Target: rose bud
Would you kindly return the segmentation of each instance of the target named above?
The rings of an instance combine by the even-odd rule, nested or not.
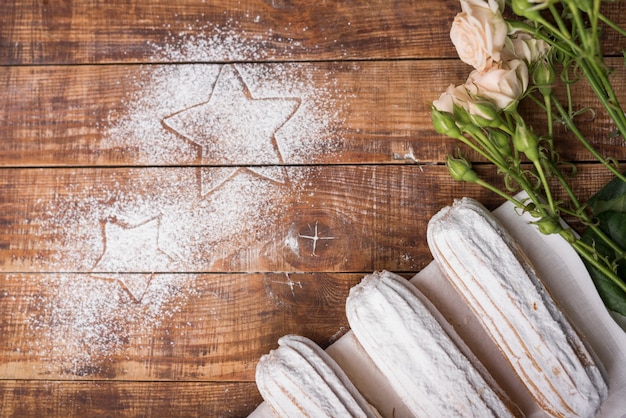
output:
[[[542,60],[536,64],[535,68],[532,75],[533,83],[538,87],[541,94],[546,96],[550,94],[552,90],[552,86],[555,81],[556,75],[554,69],[546,60]]]
[[[500,117],[496,108],[491,102],[485,101],[475,101],[472,105],[470,116],[474,124],[481,127],[496,127],[500,126],[501,122]]]
[[[547,235],[554,234],[558,234],[562,232],[563,228],[558,220],[553,217],[544,217],[537,221],[532,223],[536,225],[541,233]]]
[[[455,122],[453,117],[450,113],[441,111],[433,107],[431,111],[431,116],[433,125],[436,131],[440,134],[449,136],[453,138],[457,138],[461,136],[461,132]]]
[[[497,130],[489,130],[489,138],[491,142],[496,148],[500,154],[506,157],[510,157],[512,154],[510,139],[509,135],[501,131]]]
[[[452,178],[457,181],[464,181],[470,183],[475,183],[479,179],[477,174],[471,167],[471,163],[464,158],[455,158],[448,155],[447,158],[446,165],[449,171]]]
[[[549,2],[545,2],[545,6],[541,3],[538,5],[527,0],[512,0],[511,4],[513,11],[516,15],[524,17],[531,20],[536,20],[540,18],[540,9],[547,7],[548,3]]]
[[[539,142],[537,136],[523,123],[521,122],[516,125],[516,130],[513,136],[513,147],[519,152],[524,154],[528,159],[534,163],[538,162],[539,158]]]

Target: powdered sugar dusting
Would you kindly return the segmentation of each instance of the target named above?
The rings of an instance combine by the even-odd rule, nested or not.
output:
[[[111,355],[122,352],[128,344],[140,346],[147,343],[146,339],[153,330],[162,326],[181,310],[188,298],[194,295],[194,284],[188,276],[172,275],[160,275],[155,277],[141,303],[134,303],[112,282],[104,280],[86,280],[77,274],[46,276],[39,285],[56,290],[30,301],[32,312],[28,318],[30,334],[28,351],[49,363],[50,369],[42,372],[68,373],[80,376],[105,373],[111,365]]]
[[[343,111],[342,104],[347,95],[338,88],[331,74],[324,74],[325,81],[323,85],[308,72],[308,65],[296,63],[280,64],[229,64],[225,66],[208,64],[149,66],[144,67],[137,93],[133,93],[126,104],[127,113],[118,118],[113,116],[107,128],[108,132],[101,144],[101,148],[118,150],[136,164],[163,165],[192,163],[196,162],[220,164],[242,164],[233,157],[243,153],[234,149],[219,149],[217,154],[222,160],[207,159],[211,154],[202,155],[201,145],[188,140],[189,132],[199,133],[209,128],[198,123],[202,118],[186,117],[182,124],[179,115],[187,115],[213,99],[213,90],[219,80],[229,82],[235,72],[253,99],[260,102],[257,107],[267,108],[268,103],[282,104],[293,109],[294,113],[285,121],[284,112],[265,112],[268,125],[281,127],[273,133],[282,161],[267,158],[254,163],[308,164],[326,154],[339,152],[343,137],[341,123]],[[218,96],[221,107],[236,108],[239,104],[225,96]],[[220,79],[221,72],[228,74]],[[206,117],[215,116],[209,112]]]
[[[280,59],[288,59],[296,53],[303,51],[303,44],[296,39],[285,36],[280,36],[273,32],[271,28],[264,33],[260,32],[251,33],[245,30],[237,21],[230,19],[221,25],[208,22],[201,26],[197,25],[188,28],[193,34],[182,32],[175,34],[170,31],[170,41],[162,45],[151,44],[156,53],[154,61],[185,62],[230,62],[259,61],[275,59],[271,54],[275,46],[281,48]],[[255,23],[259,22],[261,16],[256,16]]]
[[[123,114],[111,114],[105,125],[101,148],[119,151],[123,160],[145,168],[97,169],[76,169],[60,174],[55,183],[68,188],[38,202],[42,233],[56,238],[50,242],[51,253],[41,263],[41,270],[62,272],[40,278],[47,291],[33,302],[33,314],[28,317],[29,328],[37,342],[26,348],[30,353],[49,360],[50,368],[47,373],[97,374],[130,344],[148,340],[153,330],[184,309],[189,298],[194,297],[194,275],[175,273],[213,271],[217,263],[265,238],[271,228],[298,197],[312,172],[305,166],[320,156],[339,151],[343,92],[332,82],[332,74],[324,74],[328,82],[312,76],[306,64],[283,63],[279,64],[190,64],[144,65],[134,81],[135,88],[125,100]],[[273,35],[246,37],[233,24],[228,27],[207,27],[205,35],[174,37],[166,46],[155,47],[155,62],[207,62],[266,58],[264,45]]]

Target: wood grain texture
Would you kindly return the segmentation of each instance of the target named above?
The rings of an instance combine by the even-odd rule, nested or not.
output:
[[[0,166],[11,167],[27,166],[206,165],[236,165],[256,163],[252,158],[246,161],[222,138],[213,138],[214,152],[203,152],[202,147],[165,125],[166,118],[211,100],[216,84],[224,81],[226,71],[236,71],[242,79],[241,93],[248,89],[254,101],[272,94],[299,101],[296,110],[275,133],[281,153],[279,162],[285,164],[383,164],[443,161],[447,153],[456,148],[455,143],[433,131],[430,116],[430,105],[449,85],[463,82],[469,72],[468,67],[458,61],[421,60],[344,63],[259,64],[172,66],[106,66],[0,67],[0,81],[7,98],[0,103]],[[588,88],[578,84],[573,92],[580,107],[589,107],[597,111],[593,124],[581,123],[581,130],[602,152],[620,159],[626,158],[622,140],[611,135],[613,126]],[[569,144],[558,148],[564,160],[583,161],[593,158],[581,146]],[[541,133],[546,119],[528,106],[529,123]],[[616,68],[612,76],[615,81],[626,79],[626,71],[618,58],[608,60],[608,64]],[[617,95],[626,101],[626,87],[617,82]],[[571,137],[563,128],[556,133],[563,140]],[[187,103],[179,98],[183,94],[190,95]],[[583,113],[578,119],[589,118],[590,113]],[[209,118],[211,109],[207,109],[205,117]]]
[[[436,53],[438,57],[451,55],[453,50],[444,31],[431,31],[431,26],[423,25],[420,16],[425,12],[438,28],[448,24],[449,17],[454,15],[456,6],[452,3],[427,5],[417,2],[358,1],[313,3],[303,0],[281,0],[230,2],[212,1],[202,2],[182,0],[173,1],[161,0],[142,4],[119,0],[107,2],[65,0],[57,2],[39,2],[15,1],[8,5],[0,21],[2,44],[0,62],[7,64],[63,64],[117,62],[150,62],[166,60],[158,55],[159,47],[203,33],[218,42],[209,44],[214,50],[205,58],[213,62],[270,60],[275,61],[414,57]],[[447,46],[439,50],[427,47],[434,42]]]
[[[383,268],[413,272],[430,261],[424,239],[425,221],[449,198],[446,191],[439,188],[442,180],[449,184],[447,171],[444,167],[405,165],[401,166],[350,166],[284,167],[289,184],[276,183],[245,167],[237,168],[233,177],[221,187],[205,193],[212,175],[220,174],[221,168],[44,169],[13,169],[0,172],[4,229],[0,254],[3,271],[35,272],[39,271],[96,272],[111,270],[124,272],[177,271],[364,271]],[[161,265],[153,264],[154,258],[142,259],[143,249],[139,243],[136,248],[124,247],[123,241],[145,235],[153,236],[165,262]],[[135,256],[126,262],[116,263],[104,259],[121,248]],[[316,232],[321,239],[313,243]],[[427,189],[429,197],[421,196]]]
[[[278,338],[289,333],[305,334],[325,347],[348,330],[344,308],[349,289],[361,280],[363,274],[290,273],[264,273],[260,274],[201,274],[155,275],[145,296],[140,302],[131,298],[120,283],[84,274],[3,274],[0,278],[0,321],[3,337],[0,347],[0,373],[4,379],[30,379],[158,381],[253,381],[256,363],[261,355],[276,347]]]
[[[217,172],[219,168],[51,169],[16,169],[0,171],[3,234],[0,238],[0,268],[6,272],[78,272],[98,274],[167,272],[296,271],[344,272],[381,270],[418,271],[431,260],[425,240],[426,221],[440,208],[451,203],[450,195],[475,194],[491,208],[500,201],[485,191],[450,180],[444,166],[398,165],[394,166],[357,166],[285,167],[292,184],[277,184],[245,168],[237,168],[235,176],[228,184],[207,194],[201,192],[205,176]],[[573,186],[583,200],[611,178],[607,171],[597,166],[583,166]],[[502,180],[492,169],[482,171],[487,181],[500,185]],[[238,207],[223,204],[233,198]]]
[[[203,416],[212,417],[235,418],[247,416],[261,400],[260,395],[254,395],[255,383],[163,382],[131,382],[97,381],[84,382],[3,380],[0,383],[0,414],[4,417],[14,417],[55,416],[68,418],[93,417],[196,417]]]
[[[107,2],[71,0],[33,2],[18,0],[7,4],[0,19],[0,64],[51,64],[155,62],[168,61],[158,53],[171,44],[202,36],[209,40],[207,47],[213,49],[200,55],[188,57],[187,61],[221,62],[240,61],[287,61],[422,58],[454,58],[455,54],[446,30],[460,7],[456,2],[384,1],[311,2],[304,0],[248,0],[240,2],[178,0],[174,1],[163,0],[140,3],[117,0]],[[624,46],[610,31],[603,41],[606,52],[617,56]],[[616,21],[625,21],[624,11],[618,2],[614,4],[605,3],[605,14],[616,17]]]
[[[457,145],[433,132],[428,106],[450,84],[462,84],[470,68],[458,61],[447,31],[460,7],[458,2],[255,0],[159,0],[142,3],[128,0],[17,0],[6,3],[0,16],[0,198],[0,416],[30,417],[129,416],[189,416],[244,417],[262,400],[253,381],[257,358],[276,346],[279,337],[289,333],[305,334],[324,348],[348,330],[343,308],[349,289],[370,271],[389,269],[410,277],[432,260],[425,241],[426,222],[438,209],[460,196],[473,196],[493,210],[502,200],[480,188],[451,181],[443,163],[446,154],[455,151]],[[564,159],[582,163],[573,188],[585,200],[611,177],[560,129],[558,149]],[[583,124],[583,132],[606,154],[626,162],[623,141],[612,136],[606,116],[599,112],[592,124]],[[620,98],[626,100],[626,77],[620,52],[626,45],[609,30],[601,38]],[[626,9],[619,3],[604,3],[605,13],[626,27]],[[577,87],[574,93],[581,106],[598,107],[587,89]],[[475,168],[489,182],[502,183],[495,171],[478,163]],[[264,129],[255,141],[237,140],[256,133],[233,129],[247,124]],[[219,108],[234,110],[230,124],[219,125]],[[530,106],[523,109],[537,127],[545,121]],[[204,135],[214,123],[230,135]],[[227,99],[248,107],[241,113]]]

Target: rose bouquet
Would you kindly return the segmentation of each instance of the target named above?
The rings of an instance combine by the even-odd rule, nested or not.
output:
[[[459,141],[489,163],[494,165],[504,178],[503,187],[499,188],[485,181],[473,170],[471,162],[461,154],[447,157],[447,165],[453,179],[481,185],[510,201],[520,210],[531,214],[541,233],[561,235],[582,258],[604,303],[610,311],[626,316],[626,177],[620,172],[616,158],[602,156],[585,137],[577,125],[577,114],[588,109],[577,110],[572,91],[573,83],[586,81],[615,125],[616,134],[626,140],[626,117],[611,83],[599,39],[600,28],[613,30],[626,39],[626,32],[601,13],[601,0],[461,0],[461,11],[453,20],[450,36],[461,60],[473,67],[465,83],[457,86],[451,85],[432,105],[432,120],[436,131]],[[583,145],[616,178],[589,201],[583,202],[575,194],[569,183],[576,167],[560,160],[555,144],[555,126],[562,123],[569,134]],[[530,126],[520,110],[519,103],[529,100],[546,115],[546,126]],[[577,220],[585,229],[581,236],[559,221],[564,215]],[[521,189],[527,197],[516,199]],[[564,94],[557,95],[555,89],[564,89]]]

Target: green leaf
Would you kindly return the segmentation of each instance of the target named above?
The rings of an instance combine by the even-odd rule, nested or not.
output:
[[[608,309],[621,315],[626,316],[626,294],[615,284],[602,273],[592,267],[588,266],[588,270],[601,298]]]
[[[599,229],[607,235],[616,244],[622,248],[626,248],[626,183],[616,177],[588,201],[598,224]],[[585,261],[586,266],[599,293],[607,308],[626,316],[626,293],[607,276]],[[616,272],[619,278],[626,283],[626,259],[601,240],[592,229],[587,228],[581,237],[584,242],[594,247],[597,252],[597,257],[606,259],[615,266]]]
[[[612,240],[619,246],[626,249],[626,211],[618,212],[612,211],[608,211],[600,214],[598,217],[601,229],[607,233]]]
[[[589,204],[595,216],[597,216],[606,211],[612,211],[626,213],[626,182],[624,182],[618,178],[615,178],[589,200]]]
[[[608,309],[626,316],[626,293],[605,275],[590,264],[585,261],[586,267],[596,287],[601,298]],[[590,245],[594,245],[596,249],[601,256],[615,258],[615,252],[600,240],[597,236],[591,229],[587,229],[582,236],[582,240]],[[617,270],[618,276],[625,282],[626,266],[626,260],[621,259],[617,264],[618,266]]]

